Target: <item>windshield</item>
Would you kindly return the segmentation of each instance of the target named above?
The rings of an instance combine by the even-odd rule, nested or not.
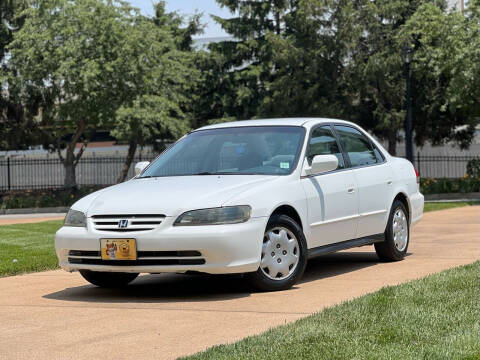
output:
[[[224,175],[251,174],[282,175],[290,174],[296,166],[305,134],[304,128],[296,126],[257,126],[255,127],[238,127],[204,130],[193,132],[178,142],[153,162],[140,177],[147,177],[226,174]]]

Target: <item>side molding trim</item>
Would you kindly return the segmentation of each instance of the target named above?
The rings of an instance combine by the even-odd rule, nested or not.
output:
[[[323,255],[351,248],[363,246],[385,241],[384,233],[369,236],[341,242],[308,249],[308,259]]]

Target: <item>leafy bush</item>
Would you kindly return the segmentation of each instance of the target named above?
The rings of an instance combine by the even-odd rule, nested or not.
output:
[[[480,177],[472,178],[474,177],[465,177],[463,178],[454,179],[444,178],[421,178],[420,186],[422,194],[432,194],[455,193],[463,193],[480,192]]]
[[[99,189],[101,187],[84,187],[77,189],[69,190],[61,189],[39,190],[15,190],[0,194],[0,209],[29,208],[55,207],[62,206],[69,206],[81,198]]]
[[[466,168],[466,172],[469,177],[474,178],[480,178],[480,158],[476,158],[478,159],[472,159],[468,161]]]

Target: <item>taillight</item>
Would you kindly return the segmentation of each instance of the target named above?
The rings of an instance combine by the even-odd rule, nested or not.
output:
[[[420,184],[420,175],[417,169],[414,167],[415,174],[416,176],[416,180],[417,184]]]

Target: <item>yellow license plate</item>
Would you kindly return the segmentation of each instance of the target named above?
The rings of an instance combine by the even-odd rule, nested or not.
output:
[[[102,260],[136,260],[137,258],[136,243],[135,239],[100,239],[101,247],[101,254]]]

